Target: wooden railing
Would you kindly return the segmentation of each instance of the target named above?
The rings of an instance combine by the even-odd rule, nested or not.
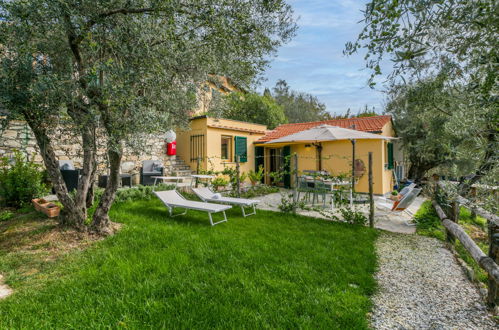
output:
[[[442,205],[439,205],[436,197],[432,202],[435,209],[446,230],[446,234],[448,242],[453,243],[455,239],[459,240],[463,246],[482,269],[486,271],[488,275],[488,287],[487,304],[491,307],[499,306],[499,217],[477,206],[462,196],[456,196],[450,203],[450,215],[447,216]],[[489,240],[489,252],[487,256],[467,233],[463,229],[458,223],[460,204],[474,210],[474,212],[487,220]],[[435,197],[445,194],[445,186],[439,181],[435,186]]]

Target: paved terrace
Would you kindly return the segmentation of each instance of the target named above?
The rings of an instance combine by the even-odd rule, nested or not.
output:
[[[392,205],[392,201],[382,196],[374,196],[375,208],[375,227],[377,228],[396,233],[411,234],[415,233],[415,226],[410,226],[406,223],[411,221],[413,216],[417,211],[421,205],[426,199],[423,197],[418,197],[405,212],[392,212],[390,209]],[[275,193],[253,198],[261,201],[257,208],[266,210],[279,211],[278,207],[281,203],[282,194],[292,194],[292,190],[283,190],[279,193]],[[338,208],[333,209],[327,207],[321,212],[313,210],[304,210],[298,209],[297,214],[320,218],[328,219],[328,216],[335,215],[341,218],[341,214]],[[369,212],[369,204],[354,204],[354,208],[368,216]],[[321,202],[315,205],[322,206]]]

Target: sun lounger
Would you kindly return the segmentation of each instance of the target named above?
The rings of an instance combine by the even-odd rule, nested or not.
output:
[[[410,214],[407,209],[414,201],[419,194],[422,190],[422,188],[412,188],[410,191],[403,195],[402,199],[399,201],[394,202],[392,209],[393,212],[402,212],[404,211]],[[406,221],[406,225],[411,226],[415,226],[415,224],[413,223],[409,223],[409,221]],[[413,216],[412,213],[411,216]]]
[[[180,215],[185,215],[189,209],[194,210],[203,211],[208,213],[209,219],[212,226],[227,221],[225,210],[230,209],[232,206],[226,205],[214,204],[188,200],[183,197],[175,190],[171,190],[167,191],[153,192],[164,204],[168,208],[170,216],[172,217]],[[223,220],[213,223],[212,213],[217,213],[222,212],[224,216]],[[184,213],[173,215],[174,208],[181,208],[186,209]]]
[[[247,199],[241,198],[237,198],[225,197],[215,193],[207,187],[202,187],[198,188],[192,188],[195,194],[201,199],[206,202],[218,203],[236,205],[241,207],[242,213],[244,217],[256,214],[256,205],[260,202],[257,200]],[[245,214],[245,207],[253,207],[252,213]]]

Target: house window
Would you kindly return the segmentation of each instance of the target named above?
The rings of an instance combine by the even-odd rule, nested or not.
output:
[[[229,161],[231,160],[231,156],[232,146],[231,148],[232,137],[230,136],[222,136],[221,139],[221,157],[223,160],[227,160]]]

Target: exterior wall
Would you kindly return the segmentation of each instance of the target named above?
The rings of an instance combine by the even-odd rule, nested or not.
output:
[[[385,136],[391,137],[395,137],[396,135],[396,133],[393,127],[392,121],[388,121],[383,127],[381,133],[380,131],[380,135]]]
[[[368,180],[368,153],[373,152],[373,190],[375,194],[384,194],[390,192],[392,188],[391,183],[387,178],[387,174],[391,176],[391,170],[385,170],[386,154],[386,148],[384,140],[356,140],[356,159],[360,159],[364,162],[366,169],[364,175],[360,178],[355,186],[356,192],[368,193],[369,189]],[[328,171],[334,175],[342,174],[351,175],[352,145],[350,141],[333,141],[324,143],[323,144],[322,156],[323,169]]]
[[[231,82],[227,77],[217,76],[213,76],[211,82],[210,80],[203,84],[199,89],[197,95],[197,107],[191,112],[191,116],[195,116],[202,115],[208,112],[211,103],[213,99],[213,95],[216,91],[222,95],[226,95],[234,91],[242,91],[238,87],[231,83]]]
[[[177,156],[183,160],[192,170],[196,170],[197,166],[197,161],[191,161],[190,141],[190,137],[194,135],[205,135],[203,147],[206,152],[207,146],[207,141],[206,137],[207,133],[207,118],[199,118],[190,122],[190,130],[179,130],[176,132],[177,136]],[[202,168],[206,168],[206,159],[202,160],[200,165]],[[199,157],[202,155],[197,155],[195,156]]]
[[[0,133],[0,157],[10,157],[16,149],[28,155],[38,164],[43,165],[43,161],[38,149],[34,135],[27,124],[23,121],[11,121],[5,130]],[[133,162],[135,167],[132,173],[139,173],[143,160],[157,160],[162,161],[166,169],[175,160],[175,156],[170,157],[166,155],[166,145],[164,140],[160,137],[148,137],[141,152],[134,152],[125,147],[122,163],[129,162]],[[63,127],[56,129],[52,137],[56,155],[57,155],[59,160],[72,160],[76,168],[82,168],[82,151],[80,148],[81,144],[78,138],[73,138]],[[98,140],[98,174],[107,174],[107,159],[104,146],[106,142],[103,137]]]
[[[205,143],[204,149],[206,158],[201,163],[201,168],[206,170],[221,171],[226,167],[235,167],[234,148],[234,136],[247,137],[247,162],[240,163],[240,168],[241,172],[247,172],[255,169],[255,153],[254,142],[263,136],[266,130],[266,126],[258,124],[249,123],[231,120],[201,117],[191,120],[190,126],[190,130],[177,132],[177,155],[182,159],[190,166],[192,170],[196,170],[197,165],[196,161],[190,161],[190,138],[192,135],[203,134]],[[230,136],[232,141],[231,148],[232,159],[226,160],[221,160],[221,140],[222,136]]]

